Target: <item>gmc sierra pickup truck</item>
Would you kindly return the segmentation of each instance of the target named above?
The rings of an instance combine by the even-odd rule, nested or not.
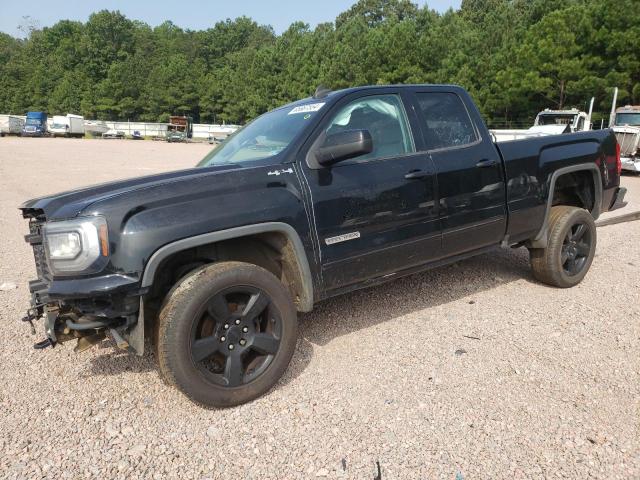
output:
[[[268,391],[285,372],[296,346],[297,312],[307,312],[324,299],[476,255],[500,246],[529,248],[534,278],[556,287],[574,287],[588,272],[597,246],[594,218],[620,205],[626,191],[619,187],[621,165],[617,141],[610,129],[495,143],[468,94],[457,86],[414,85],[362,87],[332,92],[320,88],[313,97],[267,112],[234,134],[204,158],[196,168],[99,185],[27,201],[20,208],[31,229],[25,240],[33,247],[38,278],[30,283],[31,306],[24,321],[43,319],[46,338],[35,346],[41,348],[74,339],[80,352],[110,335],[118,347],[143,354],[146,338],[154,347],[162,376],[198,404],[225,407],[249,401]]]

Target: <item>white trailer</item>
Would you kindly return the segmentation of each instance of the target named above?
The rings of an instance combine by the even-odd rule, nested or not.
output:
[[[53,116],[53,120],[51,125],[49,128],[50,133],[54,136],[77,137],[82,137],[85,133],[84,118],[81,116],[72,114],[68,114],[65,116]]]
[[[0,115],[0,136],[11,135],[20,135],[24,126],[25,121],[22,117],[11,115]]]

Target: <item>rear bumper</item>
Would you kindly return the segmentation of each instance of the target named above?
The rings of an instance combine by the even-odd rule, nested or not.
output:
[[[608,211],[613,211],[624,207],[628,204],[623,200],[628,190],[624,187],[620,187],[616,189],[614,194],[610,205]]]

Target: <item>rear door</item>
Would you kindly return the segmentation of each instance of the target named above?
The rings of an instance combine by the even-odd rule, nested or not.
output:
[[[424,138],[425,146],[433,160],[437,175],[439,203],[439,212],[442,228],[443,254],[447,256],[459,254],[501,242],[506,230],[506,209],[504,175],[500,156],[490,138],[481,138],[488,133],[475,109],[470,110],[461,96],[470,101],[462,90],[439,87],[417,87],[414,91],[416,108]]]
[[[374,150],[369,154],[324,167],[302,162],[303,173],[312,197],[313,220],[319,246],[324,286],[326,290],[333,290],[399,271],[439,256],[441,243],[435,196],[435,170],[429,154],[416,150],[412,129],[418,128],[414,112],[406,109],[397,89],[376,90],[376,94],[361,92],[345,97],[332,109],[319,127],[311,151],[329,134],[345,130],[366,129],[372,134]]]

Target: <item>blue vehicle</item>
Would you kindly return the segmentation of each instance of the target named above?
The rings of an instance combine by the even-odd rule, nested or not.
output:
[[[43,136],[47,134],[47,114],[44,112],[27,112],[25,124],[22,131],[22,136]]]

